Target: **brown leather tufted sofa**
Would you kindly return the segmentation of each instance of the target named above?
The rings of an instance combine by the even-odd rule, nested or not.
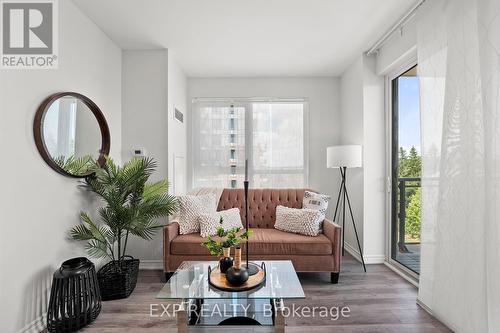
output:
[[[251,260],[291,260],[297,272],[330,272],[332,283],[337,283],[340,271],[341,245],[341,227],[326,219],[323,224],[323,233],[315,237],[289,233],[274,229],[276,206],[280,205],[295,208],[301,208],[305,189],[250,189],[248,198],[249,210],[249,223],[254,235],[249,239],[250,256]],[[179,235],[179,225],[175,222],[164,227],[164,270],[167,277],[184,261],[191,260],[207,261],[216,259],[201,245],[204,239],[198,234]],[[240,209],[243,225],[245,225],[244,194],[243,189],[224,189],[218,205],[218,211],[236,207]],[[245,245],[242,252],[246,251]]]

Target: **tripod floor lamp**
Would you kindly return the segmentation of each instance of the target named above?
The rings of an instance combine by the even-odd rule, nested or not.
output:
[[[346,202],[349,211],[359,251],[364,270],[366,273],[366,267],[364,261],[363,254],[359,239],[349,196],[346,185],[347,173],[347,168],[358,168],[362,167],[362,145],[344,145],[340,146],[332,146],[327,148],[327,168],[339,168],[341,176],[341,182],[335,209],[333,220],[335,223],[337,220],[337,212],[339,221],[341,213],[342,211],[342,256],[345,252],[344,248],[345,240]]]

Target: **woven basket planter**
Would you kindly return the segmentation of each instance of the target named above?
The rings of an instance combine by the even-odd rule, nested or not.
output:
[[[97,273],[97,277],[102,299],[103,301],[127,298],[132,293],[136,286],[139,269],[139,260],[128,256],[120,263],[119,261],[112,261],[103,266]]]

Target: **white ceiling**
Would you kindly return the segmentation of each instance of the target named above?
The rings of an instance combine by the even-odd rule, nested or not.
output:
[[[203,77],[338,76],[358,56],[365,51],[411,7],[415,0],[73,0],[108,36],[124,49],[144,49],[167,48],[171,51],[188,76]]]

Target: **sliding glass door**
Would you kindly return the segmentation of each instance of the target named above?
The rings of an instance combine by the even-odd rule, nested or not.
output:
[[[406,70],[390,80],[391,98],[391,189],[390,194],[391,202],[390,257],[395,262],[416,275],[420,274],[420,194],[421,178],[420,127],[419,84],[417,73],[417,66],[405,69]]]

